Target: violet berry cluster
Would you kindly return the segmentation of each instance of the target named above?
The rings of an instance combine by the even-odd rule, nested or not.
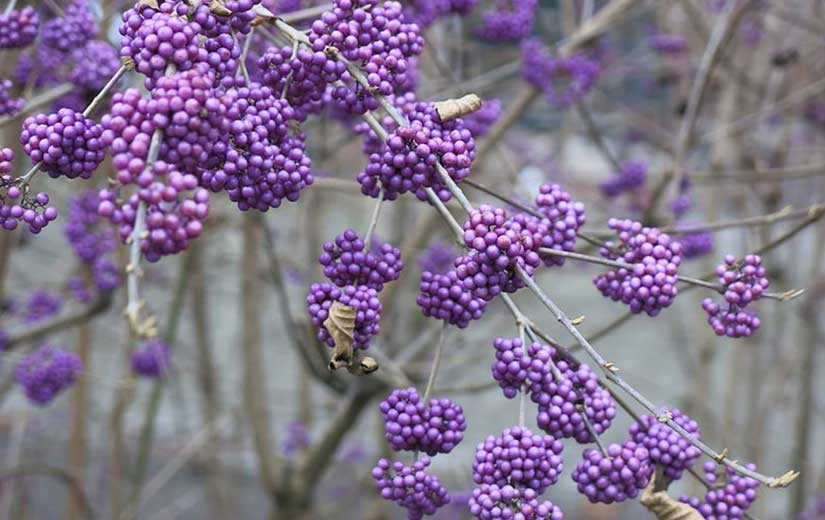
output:
[[[120,271],[111,256],[115,249],[115,243],[111,228],[103,226],[103,220],[98,213],[99,199],[97,190],[90,191],[70,198],[63,230],[65,238],[69,243],[78,259],[88,267],[92,274],[96,289],[103,291],[111,291],[120,285]],[[79,277],[75,277],[69,282],[77,294],[87,295],[78,299],[85,300],[91,295],[85,282]]]
[[[37,234],[50,222],[57,218],[57,209],[48,205],[50,200],[48,194],[41,192],[31,197],[28,185],[22,185],[19,178],[14,178],[11,174],[14,155],[12,150],[8,148],[1,148],[0,153],[0,226],[6,230],[15,230],[21,222],[26,224],[30,232]]]
[[[764,292],[769,286],[769,281],[766,276],[766,271],[762,264],[761,256],[755,255],[746,255],[740,262],[732,255],[725,255],[723,263],[716,267],[716,273],[720,283],[724,288],[724,303],[720,304],[709,298],[703,300],[702,307],[708,315],[708,322],[718,336],[727,336],[733,338],[748,337],[760,326],[761,322],[757,315],[745,310],[748,305],[760,299]]]
[[[571,252],[575,250],[576,239],[578,230],[584,225],[586,218],[584,204],[578,201],[574,201],[569,193],[563,190],[560,185],[553,183],[544,183],[539,188],[539,192],[535,200],[535,206],[542,217],[537,224],[533,223],[531,226],[536,226],[539,231],[539,243],[541,248]],[[566,261],[563,257],[549,255],[538,253],[546,266],[561,265]],[[528,218],[528,222],[533,220]]]
[[[690,468],[701,454],[700,450],[665,423],[659,421],[657,417],[650,415],[642,415],[639,422],[632,423],[629,430],[630,438],[639,445],[645,447],[648,451],[651,463],[663,468],[663,475],[666,481],[670,482],[680,479],[684,471]],[[697,440],[702,437],[698,423],[677,409],[662,409],[661,413],[669,415],[675,423],[682,427],[689,435]]]
[[[25,100],[22,98],[17,98],[12,96],[11,91],[13,85],[10,80],[5,79],[0,81],[0,116],[6,116],[13,115],[20,111],[25,104]]]
[[[59,51],[65,53],[84,46],[89,41],[97,37],[99,33],[99,28],[86,0],[71,0],[64,8],[63,16],[50,19],[43,24],[42,33],[43,45]]]
[[[73,69],[71,75],[71,80],[74,85],[88,92],[95,93],[99,91],[106,85],[119,69],[121,64],[117,51],[107,42],[96,40],[88,42],[84,47],[76,49],[72,52]]]
[[[560,109],[567,108],[574,104],[587,95],[596,83],[600,70],[599,63],[581,53],[569,57],[553,56],[542,42],[536,39],[527,39],[522,44],[522,77],[529,83],[542,91],[550,103]]]
[[[421,451],[431,456],[441,453],[448,453],[463,440],[463,432],[467,429],[462,407],[446,398],[432,398],[425,404],[414,387],[403,389],[394,389],[379,406],[385,426],[385,437],[393,451]]]
[[[682,254],[683,258],[688,259],[697,258],[705,255],[713,251],[715,245],[713,234],[708,231],[696,231],[683,234],[678,238],[682,245]]]
[[[320,263],[327,278],[340,287],[351,285],[365,285],[378,291],[382,289],[384,284],[398,279],[403,268],[400,250],[387,243],[374,244],[376,250],[367,249],[365,244],[354,230],[348,229],[336,237],[334,242],[326,242],[323,246],[323,252],[319,258]]]
[[[405,98],[400,111],[409,121],[409,125],[398,127],[391,131],[384,142],[369,154],[367,167],[357,177],[364,194],[377,198],[382,191],[385,199],[394,201],[399,195],[409,192],[413,193],[421,200],[427,200],[426,188],[431,188],[442,201],[450,200],[451,194],[444,183],[435,164],[439,163],[454,182],[459,183],[470,174],[470,166],[476,155],[475,145],[472,133],[465,126],[463,120],[459,118],[443,122],[432,103],[415,102]],[[371,130],[368,134],[368,139],[378,140]]]
[[[739,520],[743,518],[746,512],[755,501],[757,497],[758,481],[749,477],[740,475],[730,468],[717,465],[712,461],[706,461],[703,467],[705,479],[710,484],[710,488],[702,499],[686,496],[680,497],[681,501],[688,504],[695,509],[707,520]],[[755,471],[757,466],[749,464],[745,466],[750,470]]]
[[[60,393],[75,383],[83,368],[83,363],[78,355],[50,345],[43,345],[22,359],[16,367],[16,381],[21,385],[27,398],[35,404],[44,405],[50,402]]]
[[[407,510],[408,520],[419,520],[426,515],[432,515],[441,507],[449,503],[450,498],[445,487],[441,485],[437,476],[429,474],[425,471],[430,464],[430,459],[425,456],[408,467],[401,462],[391,462],[386,459],[380,459],[372,471],[372,475],[381,497],[394,502]]]
[[[104,144],[102,139],[103,127],[80,113],[68,108],[64,108],[53,114],[41,114],[27,118],[24,122],[20,140],[25,152],[33,162],[42,164],[41,169],[54,178],[62,176],[72,179],[79,177],[87,180],[102,162],[105,156]]]
[[[642,489],[646,487],[653,473],[654,469],[647,449],[631,440],[627,440],[621,444],[609,444],[604,455],[599,449],[585,449],[582,460],[573,472],[572,477],[577,484],[577,488],[590,502],[609,504],[635,498]]]
[[[620,170],[614,173],[612,177],[599,185],[602,193],[608,197],[615,197],[625,192],[629,192],[638,189],[644,185],[647,177],[647,166],[643,163],[635,161],[628,161],[620,165]]]
[[[557,482],[563,469],[562,452],[564,443],[549,435],[535,434],[525,427],[514,426],[504,430],[499,437],[489,436],[482,442],[478,444],[473,463],[473,480],[478,484],[494,485],[501,489],[508,485],[521,490],[531,489],[539,496],[550,486]]]
[[[135,375],[150,378],[156,378],[165,375],[170,366],[170,350],[167,344],[163,340],[157,339],[151,339],[143,342],[130,356],[130,363],[132,371]]]
[[[630,220],[610,219],[607,226],[618,234],[618,241],[608,241],[600,250],[601,255],[610,260],[618,260],[629,265],[625,267],[618,267],[594,278],[593,283],[605,297],[628,304],[632,313],[644,312],[653,317],[672,304],[677,294],[677,272],[681,261],[682,247],[680,243],[656,228],[651,228]]]
[[[495,7],[482,13],[481,24],[476,30],[476,35],[483,40],[491,42],[497,42],[518,41],[530,35],[532,31],[538,2],[537,0],[497,0]]]
[[[564,516],[561,510],[550,501],[539,502],[538,495],[532,488],[517,488],[510,485],[499,486],[494,484],[483,484],[473,490],[472,494],[468,501],[468,506],[472,516],[481,520],[492,520],[502,518],[541,520],[563,520]]]
[[[356,308],[356,315],[353,336],[353,348],[364,349],[369,348],[370,338],[379,333],[382,308],[378,295],[385,284],[398,279],[403,268],[400,250],[390,244],[374,242],[369,248],[353,229],[347,229],[332,241],[324,244],[319,260],[325,275],[332,283],[318,283],[312,284],[307,300],[307,308],[313,324],[318,330],[318,339],[332,348],[334,345],[334,339],[324,323],[329,316],[329,311],[335,301]]]
[[[63,298],[55,292],[48,289],[40,288],[32,291],[22,310],[22,319],[28,325],[40,322],[53,316],[59,313],[63,306],[64,302]]]
[[[537,404],[537,424],[541,429],[557,438],[572,438],[581,443],[595,442],[587,423],[598,436],[609,428],[616,414],[615,402],[606,389],[599,384],[598,377],[587,364],[581,363],[574,365],[572,360],[560,356],[554,348],[534,342],[527,350],[532,364],[528,376],[530,399]]]
[[[29,5],[21,9],[0,13],[0,49],[8,49],[23,48],[34,42],[38,34],[39,26],[39,17],[34,8]]]

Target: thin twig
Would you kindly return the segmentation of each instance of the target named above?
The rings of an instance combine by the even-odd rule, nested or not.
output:
[[[422,400],[425,404],[425,406],[428,406],[429,400],[441,362],[442,352],[445,341],[448,324],[446,320],[444,320],[441,331],[435,350],[429,375],[423,395]]]

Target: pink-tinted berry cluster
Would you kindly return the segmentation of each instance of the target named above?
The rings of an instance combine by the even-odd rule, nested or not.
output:
[[[501,101],[497,99],[484,101],[482,107],[474,113],[464,116],[463,120],[465,128],[468,129],[475,139],[485,135],[489,129],[500,117],[502,110],[502,106]]]
[[[130,363],[132,371],[135,375],[150,378],[156,378],[165,375],[169,368],[170,364],[170,351],[168,345],[163,341],[159,339],[152,339],[143,342],[130,356]]]
[[[27,46],[34,42],[38,34],[39,24],[39,18],[37,13],[30,5],[19,10],[13,10],[7,13],[0,13],[0,49],[9,49],[22,48]]]
[[[436,163],[440,162],[452,180],[459,183],[470,174],[469,168],[476,154],[473,137],[460,118],[442,123],[432,103],[410,102],[408,98],[399,98],[402,102],[402,113],[410,120],[410,125],[397,128],[391,132],[379,150],[369,154],[369,161],[364,171],[357,176],[364,194],[374,197],[378,196],[382,186],[386,200],[394,200],[401,194],[413,191],[420,200],[428,200],[424,188],[432,188],[441,200],[447,201],[451,196],[437,171]]]
[[[319,258],[319,262],[323,268],[325,276],[340,287],[348,285],[365,285],[380,291],[385,284],[398,279],[403,268],[400,250],[387,243],[377,245],[375,250],[365,250],[365,244],[354,230],[348,229],[336,237],[334,242],[326,242],[323,246],[323,252]]]
[[[497,0],[495,7],[484,12],[481,19],[481,24],[475,32],[478,37],[489,42],[497,42],[520,41],[532,33],[538,0]]]
[[[143,20],[134,32],[128,31],[121,40],[121,57],[130,58],[134,61],[136,70],[148,78],[147,86],[152,86],[152,80],[156,80],[163,76],[168,66],[172,65],[178,70],[184,71],[193,68],[195,63],[205,60],[205,50],[199,46],[198,37],[201,31],[199,25],[179,16],[160,12],[149,18]]]
[[[695,497],[684,496],[679,499],[695,508],[706,520],[741,520],[749,508],[756,501],[759,482],[754,479],[740,475],[730,468],[719,466],[710,460],[703,465],[704,475],[711,487],[705,495],[703,501]],[[750,470],[755,471],[756,467],[753,463],[745,466]]]
[[[25,104],[25,100],[22,98],[18,98],[12,97],[11,92],[13,85],[10,80],[4,79],[6,80],[0,80],[0,116],[6,116],[13,115],[20,111]]]
[[[733,338],[748,337],[761,325],[760,319],[754,314],[743,310],[750,304],[760,299],[765,290],[769,287],[769,281],[766,276],[766,271],[762,264],[761,256],[755,255],[746,255],[739,263],[733,255],[726,255],[723,263],[716,267],[716,273],[720,283],[724,288],[724,299],[727,304],[727,309],[709,298],[705,299],[701,305],[708,315],[708,322],[716,334]]]
[[[431,456],[441,453],[448,453],[463,440],[463,432],[467,429],[462,407],[446,398],[431,399],[425,404],[414,387],[404,389],[395,389],[379,406],[385,425],[385,437],[393,450],[421,451]]]
[[[83,369],[83,363],[78,355],[50,345],[43,345],[20,361],[16,369],[16,380],[22,387],[27,398],[35,404],[44,405],[48,403],[64,390],[74,384]]]
[[[539,39],[528,39],[522,43],[522,73],[524,80],[542,90],[549,102],[558,108],[567,108],[586,96],[595,84],[600,71],[600,66],[597,62],[581,54],[577,54],[570,57],[554,57]]]
[[[62,176],[72,179],[77,177],[88,179],[102,162],[105,156],[105,147],[102,139],[103,127],[82,114],[68,108],[64,108],[53,114],[40,114],[26,119],[19,138],[24,150],[34,163],[42,163],[42,170],[54,178]]]
[[[329,311],[335,301],[356,309],[355,325],[353,331],[353,349],[368,349],[371,337],[379,333],[382,308],[377,291],[373,288],[363,285],[355,286],[351,285],[339,288],[329,283],[316,283],[311,285],[307,300],[307,309],[313,324],[318,330],[318,339],[331,347],[335,346],[334,339],[324,324],[329,316]]]
[[[681,260],[682,248],[680,243],[658,229],[646,227],[639,223],[630,220],[610,219],[607,226],[618,233],[618,242],[609,241],[600,250],[602,256],[611,260],[619,260],[631,266],[625,267],[618,267],[594,278],[594,284],[604,296],[628,304],[632,313],[644,312],[651,316],[656,316],[661,310],[670,306],[677,295],[677,273]]]
[[[203,230],[203,222],[208,215],[208,202],[209,198],[207,190],[198,187],[198,181],[194,175],[182,173],[166,162],[158,161],[153,164],[151,170],[140,176],[146,178],[138,180],[139,189],[124,201],[120,201],[116,191],[105,189],[100,191],[98,213],[118,226],[120,239],[125,244],[133,232],[142,202],[145,206],[145,235],[140,240],[140,249],[146,259],[151,262],[156,262],[163,256],[175,254],[187,248],[191,240],[199,236]]]
[[[514,426],[506,429],[498,437],[489,436],[477,446],[473,466],[473,480],[478,484],[496,485],[502,488],[508,485],[520,489],[533,489],[539,496],[550,486],[557,482],[563,469],[562,451],[563,443],[551,436],[535,434],[526,428]]]
[[[608,197],[615,197],[623,193],[635,190],[643,186],[647,177],[647,166],[643,163],[635,161],[629,161],[619,165],[622,167],[609,179],[601,183],[600,186],[602,193]]]
[[[408,467],[401,462],[391,462],[386,459],[380,459],[372,471],[376,486],[382,498],[389,500],[406,509],[409,520],[419,520],[426,515],[433,515],[441,507],[447,504],[451,500],[447,491],[440,483],[438,477],[426,473],[426,469],[430,464],[430,459],[425,456]]]
[[[537,424],[541,429],[557,438],[572,438],[581,443],[589,443],[595,441],[585,421],[588,421],[598,436],[609,428],[616,414],[615,403],[608,391],[599,384],[597,376],[588,365],[583,363],[573,366],[569,360],[557,355],[555,349],[538,343],[532,343],[527,351],[531,360],[530,385],[529,389],[531,400],[538,405]],[[554,364],[561,376],[561,380],[557,380],[552,368]]]
[[[583,454],[583,460],[577,466],[572,475],[573,480],[577,483],[577,488],[590,502],[609,504],[635,498],[641,490],[647,486],[654,469],[650,462],[649,453],[645,448],[629,439],[622,444],[611,444],[606,448],[607,456],[598,449],[586,449]]]
[[[472,516],[481,520],[513,519],[526,520],[563,520],[563,512],[550,501],[539,502],[537,492],[529,488],[520,489],[510,485],[500,486],[493,484],[483,484],[474,490],[468,501],[468,507]]]
[[[424,271],[421,276],[420,290],[416,300],[425,316],[445,321],[460,328],[465,328],[470,321],[480,319],[485,310],[487,302],[482,299],[474,297],[472,293],[466,289],[455,271],[450,271],[445,274],[441,274]]]
[[[575,248],[577,233],[587,220],[583,203],[573,200],[571,195],[562,189],[560,185],[546,182],[539,187],[539,193],[536,197],[535,202],[536,207],[543,217],[541,224],[547,229],[541,233],[540,247],[562,251],[573,252]],[[561,256],[540,255],[546,266],[562,265],[565,259]]]
[[[99,33],[97,22],[86,0],[72,0],[64,8],[64,15],[47,21],[43,25],[42,32],[43,44],[64,53],[83,47],[87,42],[97,37]]]
[[[685,470],[690,468],[702,453],[696,447],[665,423],[660,422],[657,418],[651,415],[642,415],[639,422],[632,423],[629,430],[631,440],[647,449],[652,463],[663,468],[663,474],[667,481],[674,481],[680,478]],[[670,414],[673,421],[683,428],[693,438],[700,439],[701,435],[698,423],[677,409],[664,409],[660,412]]]

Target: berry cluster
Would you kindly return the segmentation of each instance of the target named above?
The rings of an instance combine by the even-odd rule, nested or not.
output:
[[[88,179],[104,159],[105,153],[102,137],[103,127],[83,115],[68,108],[64,108],[50,115],[41,114],[25,119],[20,137],[20,141],[26,153],[34,163],[42,163],[42,170],[54,178],[62,176],[73,179],[78,177]]]
[[[353,334],[353,348],[368,349],[371,337],[379,333],[382,306],[377,296],[386,284],[399,278],[403,265],[400,250],[387,243],[375,243],[370,250],[365,251],[366,246],[354,230],[348,229],[336,237],[335,241],[325,243],[318,262],[324,267],[324,273],[332,283],[317,283],[312,285],[307,300],[307,307],[313,324],[318,330],[318,338],[331,347],[335,346],[334,339],[324,324],[329,316],[329,311],[334,302],[356,308],[356,315]]]
[[[673,55],[680,54],[687,49],[687,39],[683,36],[675,34],[666,34],[656,33],[648,37],[647,42],[650,48],[659,53]]]
[[[529,391],[531,400],[538,405],[537,423],[540,428],[556,438],[572,438],[581,443],[589,443],[594,441],[585,421],[589,422],[596,434],[601,434],[609,428],[616,414],[615,403],[608,391],[599,384],[597,376],[588,365],[583,363],[573,366],[570,361],[558,355],[555,349],[534,342],[527,351],[531,361],[531,368],[528,376],[530,383]],[[553,367],[554,365],[561,376],[561,380],[557,380]]]
[[[426,473],[425,469],[430,465],[430,459],[426,455],[409,467],[400,462],[391,462],[386,459],[381,458],[371,472],[381,497],[392,501],[406,509],[410,520],[419,520],[426,515],[432,515],[441,507],[447,504],[450,500],[447,490],[441,485],[437,477]]]
[[[63,306],[63,300],[60,295],[47,289],[36,289],[31,294],[24,307],[22,317],[24,322],[29,325],[42,321],[55,315],[60,311]]]
[[[87,43],[85,47],[79,48],[72,52],[73,69],[71,75],[71,80],[73,84],[89,92],[97,92],[103,88],[115,74],[121,66],[117,51],[109,44],[102,41],[95,40]]]
[[[393,450],[421,451],[431,456],[441,453],[449,453],[462,439],[466,426],[462,407],[446,398],[430,399],[428,403],[424,403],[415,388],[411,387],[406,389],[395,389],[379,406],[385,425],[385,437]]]
[[[348,229],[336,237],[334,242],[326,242],[323,246],[323,252],[319,258],[319,262],[323,268],[325,276],[340,287],[351,285],[365,285],[378,291],[382,290],[384,284],[398,279],[403,268],[400,250],[387,243],[377,245],[377,251],[365,250],[365,244],[354,230]]]
[[[14,155],[12,150],[8,148],[1,148],[0,153],[0,226],[6,230],[15,230],[20,222],[26,223],[30,232],[37,234],[50,222],[57,218],[57,209],[48,206],[50,197],[45,193],[41,192],[32,197],[28,193],[28,186],[20,187],[18,179],[12,177],[11,172]]]
[[[698,258],[711,252],[714,247],[714,238],[712,233],[708,231],[697,231],[683,234],[678,238],[682,245],[682,256],[686,259]]]
[[[314,51],[304,48],[295,50],[290,46],[280,47],[271,47],[258,59],[257,64],[261,71],[261,82],[279,93],[285,92],[285,98],[295,110],[295,120],[304,121],[309,114],[319,112],[324,105],[326,86],[345,73],[344,63],[329,59],[323,51]]]
[[[706,520],[738,520],[743,518],[746,512],[756,499],[756,491],[760,483],[754,479],[740,475],[730,468],[720,466],[709,460],[703,467],[705,478],[711,486],[705,495],[704,500],[693,497],[682,496],[680,500],[690,505],[700,513]],[[757,470],[755,465],[749,463],[746,467],[753,471]]]
[[[632,423],[629,430],[631,440],[644,447],[648,450],[651,462],[663,468],[663,475],[667,481],[674,481],[680,478],[685,470],[691,467],[702,453],[696,447],[665,423],[660,422],[653,415],[642,415],[639,422]],[[701,435],[698,423],[677,409],[662,409],[662,413],[670,414],[673,420],[694,438],[699,439]]]
[[[385,200],[394,200],[402,193],[413,192],[421,200],[428,200],[424,188],[432,188],[442,201],[450,200],[451,194],[443,183],[437,170],[436,163],[440,163],[454,182],[459,183],[469,175],[471,164],[476,154],[473,137],[460,118],[445,122],[441,120],[432,103],[407,102],[408,98],[400,98],[405,100],[400,111],[408,118],[410,125],[397,128],[390,133],[380,149],[369,154],[368,164],[363,172],[359,173],[357,178],[364,194],[377,198],[383,186]]]
[[[477,0],[411,0],[403,3],[405,4],[404,13],[407,19],[418,24],[424,30],[441,18],[451,14],[456,14],[462,16],[469,14],[479,1]]]
[[[589,502],[609,504],[635,498],[642,489],[646,487],[653,473],[653,467],[650,463],[648,450],[630,439],[620,445],[611,443],[606,449],[606,455],[597,449],[586,449],[583,454],[583,461],[578,464],[572,475],[573,480],[577,483],[577,489],[588,498]]]
[[[522,40],[531,34],[533,27],[536,10],[538,4],[538,0],[497,0],[495,8],[485,11],[482,15],[481,24],[476,31],[476,35],[483,40],[491,42],[505,42]]]
[[[136,375],[149,378],[156,378],[165,375],[169,368],[170,364],[170,351],[168,346],[164,341],[157,339],[152,339],[143,342],[136,351],[131,354],[130,361],[132,372]]]
[[[439,240],[432,243],[428,248],[418,259],[418,265],[422,271],[428,271],[434,274],[445,274],[453,267],[453,261],[456,256],[456,250],[451,243]]]
[[[23,387],[26,397],[35,404],[43,405],[49,402],[61,392],[74,384],[83,368],[83,364],[79,355],[48,345],[43,345],[20,361],[16,370],[16,380]]]
[[[587,95],[594,85],[601,69],[598,62],[580,54],[569,57],[554,57],[538,39],[528,39],[522,43],[522,73],[524,80],[542,90],[549,102],[558,108],[567,108],[574,104]]]
[[[512,399],[521,391],[523,386],[527,383],[529,374],[535,371],[531,365],[531,359],[527,356],[527,351],[520,338],[504,338],[500,337],[494,339],[495,359],[491,368],[493,379],[498,383],[504,394],[508,399]]]
[[[599,186],[603,194],[609,197],[615,197],[625,192],[632,191],[643,186],[646,180],[647,174],[647,166],[643,163],[635,161],[629,161],[620,165],[620,170],[616,172],[609,180],[602,182]]]
[[[86,0],[72,0],[64,8],[64,15],[47,21],[43,24],[42,35],[44,45],[63,53],[67,53],[77,48],[81,48],[89,41],[97,37],[99,33],[99,28]]]
[[[489,436],[477,446],[473,466],[473,480],[478,484],[496,485],[502,488],[508,485],[518,489],[531,489],[538,495],[542,494],[547,488],[557,482],[563,469],[562,452],[564,443],[548,435],[533,434],[529,429],[515,426],[504,430],[499,437]]]
[[[477,111],[463,117],[464,125],[470,132],[475,139],[485,135],[489,129],[500,117],[502,110],[502,106],[501,101],[497,99],[484,101],[481,108]]]
[[[64,226],[64,235],[78,258],[91,269],[97,289],[104,291],[115,289],[120,283],[120,275],[116,264],[106,255],[114,251],[115,247],[113,236],[110,228],[101,226],[102,220],[98,212],[100,202],[97,190],[93,190],[73,197],[69,200],[66,220]],[[78,298],[82,301],[88,300],[89,293],[82,280],[77,278],[72,280],[72,289],[79,294],[88,296]]]
[[[330,347],[336,346],[333,338],[324,323],[329,317],[329,311],[333,303],[337,301],[344,305],[356,308],[352,348],[357,349],[368,349],[372,337],[380,332],[380,322],[382,307],[376,289],[362,285],[356,286],[350,285],[340,288],[328,283],[313,283],[307,297],[307,309],[313,325],[318,329],[318,339]]]
[[[575,250],[576,234],[586,221],[584,205],[580,202],[572,200],[572,196],[557,184],[546,183],[539,186],[539,193],[535,200],[536,208],[544,217],[540,223],[546,231],[540,233],[540,247],[544,248],[571,252]],[[546,266],[562,265],[565,259],[561,256],[540,255]]]
[[[751,303],[759,300],[769,285],[765,269],[762,265],[761,257],[757,255],[746,255],[740,263],[733,255],[725,255],[724,263],[717,266],[716,271],[719,281],[724,287],[724,298],[727,305],[726,310],[719,304],[708,298],[703,301],[702,306],[708,316],[708,322],[717,335],[735,338],[750,336],[762,324],[755,314],[743,310]]]
[[[222,97],[222,103],[226,108],[225,115],[221,118],[225,141],[220,146],[223,157],[223,164],[213,172],[205,171],[201,176],[201,183],[214,191],[224,189],[241,210],[255,209],[262,211],[279,207],[284,199],[291,201],[297,200],[302,189],[313,182],[310,159],[305,153],[304,135],[291,135],[288,124],[295,118],[294,112],[287,102],[277,98],[270,88],[253,83],[229,91]]]
[[[661,310],[670,306],[677,295],[677,271],[681,261],[681,244],[656,228],[645,227],[641,224],[630,220],[610,219],[607,226],[618,233],[618,242],[609,241],[600,250],[602,256],[611,260],[619,260],[631,266],[625,267],[618,267],[594,278],[594,284],[604,296],[628,304],[633,313],[645,312],[650,316],[656,316]]]
[[[20,111],[25,105],[25,100],[22,98],[16,98],[11,95],[11,90],[13,85],[11,81],[6,79],[7,80],[0,80],[0,116],[8,116],[13,115]]]
[[[0,49],[9,49],[22,48],[31,44],[37,37],[39,26],[39,18],[37,13],[30,5],[19,10],[13,10],[7,13],[4,12],[0,13]]]
[[[460,328],[465,328],[470,321],[480,319],[485,310],[487,302],[482,299],[474,297],[471,292],[465,289],[462,281],[458,277],[456,271],[450,271],[445,274],[433,273],[426,270],[422,272],[418,295],[416,301],[425,316],[445,321]]]
[[[521,489],[508,485],[501,486],[494,484],[483,484],[474,490],[468,501],[469,510],[472,516],[481,520],[508,519],[553,520],[563,520],[563,514],[559,508],[549,501],[539,502],[537,493],[533,489],[527,488]]]
[[[346,86],[334,87],[331,91],[331,98],[342,111],[359,114],[378,108],[378,103],[370,91],[374,90],[385,97],[405,88],[409,82],[407,74],[410,69],[409,59],[420,54],[423,48],[423,39],[417,24],[407,23],[403,15],[401,3],[388,1],[375,6],[364,0],[335,0],[332,4],[332,10],[326,12],[310,26],[309,41],[314,52],[322,52],[332,46],[346,58],[360,63],[365,73],[369,88],[356,83],[348,72],[344,71],[339,78]]]

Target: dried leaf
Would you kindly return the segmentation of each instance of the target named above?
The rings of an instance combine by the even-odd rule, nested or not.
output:
[[[329,365],[330,370],[334,370],[346,367],[350,367],[353,361],[353,332],[355,324],[356,312],[356,308],[335,301],[330,308],[328,317],[323,324],[335,342],[332,358]]]
[[[482,107],[482,101],[476,94],[469,94],[457,99],[450,99],[443,101],[434,103],[436,111],[443,123],[475,112]]]
[[[159,4],[158,0],[138,0],[137,5],[136,3],[138,10],[142,7],[148,7],[154,9],[159,10]]]
[[[659,475],[654,475],[648,487],[642,493],[639,499],[640,503],[656,516],[658,520],[703,520],[702,516],[699,512],[689,505],[678,501],[669,496],[666,491],[656,491],[656,481]]]
[[[212,0],[209,4],[209,8],[210,12],[216,15],[221,16],[227,17],[232,15],[232,11],[227,8],[221,1],[217,0]]]

